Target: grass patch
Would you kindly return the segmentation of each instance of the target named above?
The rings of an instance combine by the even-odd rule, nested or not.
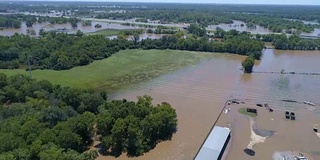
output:
[[[247,108],[241,108],[237,110],[239,111],[238,112],[245,115],[252,117],[256,117],[257,115],[257,114],[249,112],[247,112]]]
[[[84,34],[89,35],[98,35],[111,36],[118,35],[122,32],[127,31],[131,31],[140,30],[142,29],[129,29],[125,30],[115,29],[104,29],[102,30],[94,32],[86,33]]]
[[[204,59],[215,56],[211,53],[203,53],[186,51],[166,50],[142,50],[136,49],[134,50],[124,50],[117,53],[106,59],[97,61],[85,66],[76,67],[69,70],[58,71],[50,70],[36,70],[32,72],[34,79],[43,79],[51,81],[52,83],[59,84],[63,86],[68,86],[80,88],[93,88],[99,91],[104,90],[110,92],[124,87],[151,79],[168,72],[179,69],[186,66],[195,64]],[[24,69],[19,69],[11,70],[1,69],[0,73],[4,73],[9,76],[17,74],[22,74],[29,75]]]

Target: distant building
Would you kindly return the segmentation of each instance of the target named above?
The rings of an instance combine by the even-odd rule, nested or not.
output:
[[[230,129],[228,128],[223,127],[215,126],[211,131],[203,144],[200,149],[195,158],[195,160],[221,160],[230,139],[231,135]]]

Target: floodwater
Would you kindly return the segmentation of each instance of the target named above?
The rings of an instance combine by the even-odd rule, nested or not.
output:
[[[302,35],[309,36],[316,36],[320,37],[320,29],[319,28],[315,28],[313,32],[309,33],[302,33]]]
[[[42,16],[56,17],[60,17],[63,16],[63,12],[58,11],[54,10],[50,10],[52,11],[46,13],[30,12],[29,11],[25,12],[14,12],[10,13],[0,12],[1,15],[19,14],[29,15]],[[67,16],[71,16],[75,14],[69,10],[66,13]]]
[[[207,28],[207,30],[214,30],[218,27],[222,28],[224,30],[228,31],[234,29],[241,32],[244,31],[250,32],[253,34],[269,34],[274,33],[268,29],[258,25],[257,24],[255,29],[251,29],[247,27],[245,22],[239,21],[234,20],[232,24],[225,24],[213,25],[209,25]],[[320,36],[320,30],[319,28],[315,28],[313,32],[309,33],[301,33],[301,35],[308,36]],[[302,21],[306,24],[316,24],[316,22],[313,22],[313,23],[309,21]],[[242,23],[245,26],[241,26]]]
[[[131,26],[121,25],[121,23],[129,22],[133,24],[133,22],[137,25],[141,24],[154,26],[161,25],[169,27],[176,27],[180,28],[188,26],[188,24],[177,24],[172,23],[170,24],[160,24],[156,21],[148,23],[134,22],[135,20],[136,18],[124,20],[120,20],[100,19],[97,20],[93,18],[82,18],[82,20],[92,20],[92,26],[84,26],[79,22],[77,28],[72,28],[71,24],[68,23],[64,24],[55,24],[53,25],[48,22],[44,23],[36,23],[31,27],[27,27],[25,22],[22,22],[20,29],[6,29],[0,30],[0,35],[11,36],[16,33],[23,34],[27,34],[27,29],[31,29],[35,30],[37,36],[41,28],[45,29],[45,31],[50,31],[60,29],[66,29],[65,31],[68,33],[76,33],[77,29],[85,33],[95,32],[100,30],[107,29],[146,29],[143,27],[135,26]],[[238,31],[245,31],[250,32],[253,34],[268,34],[273,33],[268,29],[261,26],[257,25],[255,29],[251,29],[247,27],[245,22],[239,21],[234,20],[232,24],[209,25],[206,30],[215,30],[218,26],[224,30],[228,31],[234,29]],[[301,35],[306,36],[320,36],[320,29],[315,28],[313,32],[309,33],[301,33]],[[152,39],[159,38],[159,35],[154,34],[150,35],[144,34],[139,36],[143,38],[147,35],[147,37]],[[101,28],[97,28],[93,27],[97,24],[103,25]],[[241,26],[242,23],[245,26]],[[109,38],[115,38],[114,36]]]
[[[160,34],[146,33],[142,33],[144,34],[140,34],[139,40],[144,40],[148,38],[151,39],[158,39],[162,38],[162,36],[168,35],[166,34]],[[118,38],[118,36],[116,35],[112,35],[114,36],[107,36],[107,38],[109,38],[111,40]],[[133,36],[134,35],[131,35],[127,36],[128,41],[129,40],[132,40]]]
[[[250,32],[254,34],[258,34],[256,33],[262,34],[266,34],[273,33],[270,30],[261,26],[257,25],[255,29],[251,29],[247,27],[245,22],[239,21],[234,20],[232,24],[224,24],[214,25],[210,25],[206,28],[209,30],[214,30],[218,27],[222,28],[224,30],[228,31],[234,29],[238,31],[245,31]],[[241,26],[242,23],[245,26]]]
[[[27,27],[25,22],[22,23],[21,28],[17,29],[8,29],[0,30],[0,35],[8,36],[12,36],[16,33],[23,34],[27,34],[27,29],[31,29],[35,30],[37,36],[38,35],[41,28],[45,29],[45,31],[52,31],[60,29],[65,29],[65,32],[70,33],[76,33],[77,29],[85,33],[89,33],[94,32],[101,30],[108,29],[118,29],[122,30],[129,29],[145,29],[138,26],[127,26],[116,23],[99,22],[93,21],[91,26],[84,26],[83,27],[81,23],[78,23],[78,27],[76,28],[71,28],[73,27],[69,24],[55,24],[53,25],[47,22],[48,23],[36,23],[31,27]],[[165,35],[166,34],[156,34],[142,33],[144,34],[140,34],[140,40],[149,38],[152,39],[158,39]],[[101,28],[97,28],[93,27],[97,24],[103,25],[102,26]],[[108,36],[109,39],[113,39],[118,37],[115,35],[113,36]],[[128,40],[132,38],[132,36],[128,36]]]
[[[186,27],[190,24],[182,23],[170,23],[162,24],[164,23],[159,23],[159,20],[151,21],[147,22],[149,23],[139,22],[135,22],[135,21],[137,18],[128,19],[124,20],[119,20],[107,19],[103,19],[87,18],[82,18],[82,20],[88,20],[105,22],[112,23],[129,23],[127,22],[133,23],[137,25],[146,25],[157,26],[162,25],[160,26],[174,27],[183,28],[181,27]]]
[[[36,23],[31,27],[27,27],[25,22],[22,23],[20,28],[18,29],[6,29],[0,30],[0,35],[11,36],[15,34],[16,33],[23,34],[27,34],[27,29],[31,29],[35,30],[35,31],[38,36],[39,30],[43,28],[46,31],[51,31],[59,29],[66,29],[66,32],[69,33],[76,33],[77,30],[79,30],[85,33],[94,32],[105,29],[142,29],[141,27],[135,26],[127,26],[115,23],[99,22],[93,21],[91,26],[82,26],[82,24],[80,23],[78,23],[78,27],[76,28],[72,28],[71,24],[68,23],[64,24],[55,24],[53,25],[48,22],[44,23]],[[101,28],[97,28],[93,27],[97,24],[103,25],[102,26]]]
[[[297,21],[301,21],[305,24],[312,24],[310,25],[320,24],[318,22],[314,21],[309,21],[294,19],[286,19],[284,20]]]
[[[138,95],[148,94],[154,98],[154,103],[168,102],[175,108],[178,116],[178,131],[174,135],[171,141],[162,142],[154,149],[142,156],[129,159],[150,160],[148,159],[160,160],[164,159],[169,160],[192,160],[205,139],[217,117],[224,107],[225,101],[231,98],[237,98],[244,102],[244,107],[255,107],[255,103],[267,103],[275,110],[272,114],[263,109],[258,110],[259,114],[255,120],[258,128],[274,131],[277,133],[264,143],[260,143],[253,147],[257,155],[253,157],[246,155],[243,151],[249,143],[250,139],[250,129],[248,119],[237,113],[239,106],[233,105],[229,106],[231,110],[229,114],[224,114],[218,122],[219,126],[227,126],[227,122],[231,124],[232,138],[230,142],[230,149],[227,156],[227,160],[241,159],[258,159],[267,160],[272,159],[272,154],[277,151],[300,151],[312,156],[315,159],[320,159],[316,154],[320,154],[320,139],[313,133],[312,128],[313,124],[320,123],[320,101],[318,97],[320,94],[320,76],[290,75],[259,73],[254,73],[250,75],[244,75],[240,69],[241,62],[245,57],[237,55],[225,54],[216,53],[214,58],[209,60],[205,60],[194,66],[170,73],[150,81],[129,89],[118,92],[111,97],[118,99],[126,98],[130,100],[135,100]],[[256,63],[254,69],[256,71],[275,71],[280,72],[283,68],[285,71],[306,72],[320,72],[320,64],[317,59],[320,59],[320,52],[292,51],[279,51],[278,50],[265,50],[262,60]],[[317,108],[313,111],[306,110],[305,105],[286,102],[282,102],[283,99],[288,99],[295,100],[299,102],[307,100],[317,104]],[[297,117],[296,121],[285,120],[284,115],[284,110],[294,111]],[[101,157],[97,159],[116,159],[112,157]],[[127,159],[126,155],[124,154],[117,159]]]

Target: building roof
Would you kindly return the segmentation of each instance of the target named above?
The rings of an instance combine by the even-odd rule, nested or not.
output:
[[[230,129],[228,128],[221,127],[217,126],[216,125],[210,133],[205,142],[202,146],[200,150],[196,156],[195,160],[217,160],[219,156],[230,133]]]

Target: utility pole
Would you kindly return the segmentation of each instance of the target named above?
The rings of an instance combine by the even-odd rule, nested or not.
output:
[[[27,60],[29,72],[30,78],[32,78],[32,73],[30,63],[30,59],[29,61],[30,57],[28,52],[27,56]]]

